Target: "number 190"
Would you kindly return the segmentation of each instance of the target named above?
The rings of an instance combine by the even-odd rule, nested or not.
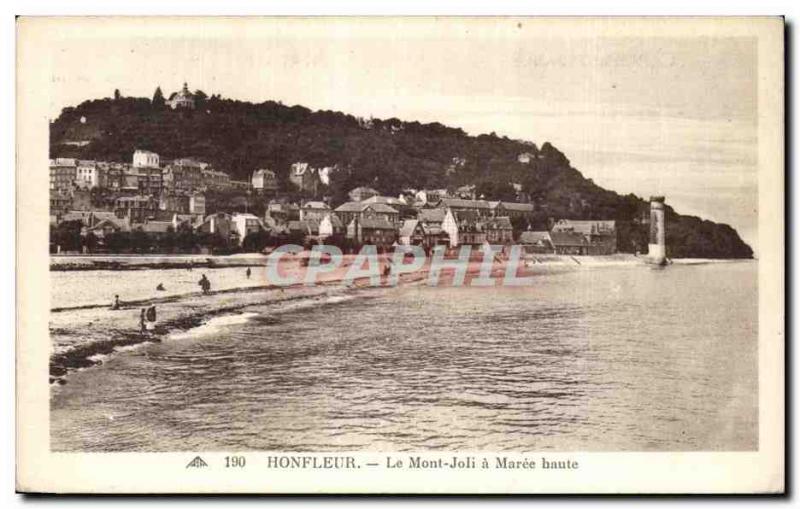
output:
[[[225,468],[243,468],[246,464],[246,460],[244,456],[225,456]]]

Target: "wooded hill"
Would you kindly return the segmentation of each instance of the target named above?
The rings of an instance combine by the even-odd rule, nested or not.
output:
[[[320,111],[268,101],[258,104],[225,99],[196,91],[195,110],[171,110],[164,102],[159,89],[153,99],[115,96],[66,108],[50,126],[50,156],[129,162],[135,149],[148,149],[167,159],[192,156],[208,162],[239,180],[248,180],[253,170],[267,167],[276,172],[283,190],[294,191],[288,180],[289,166],[295,162],[309,162],[313,167],[336,166],[325,194],[331,197],[334,206],[346,201],[346,192],[360,185],[372,186],[383,194],[395,196],[405,188],[457,188],[468,183],[477,185],[477,194],[487,199],[514,200],[516,193],[512,183],[518,183],[538,208],[531,228],[546,228],[550,219],[615,219],[618,224],[620,252],[647,251],[647,227],[640,222],[646,216],[650,204],[633,194],[623,195],[599,187],[570,165],[568,158],[550,143],[536,144],[490,134],[469,137],[463,130],[436,123],[424,124],[396,119],[363,119],[335,111]],[[678,214],[667,206],[667,238],[669,257],[752,258],[752,251],[730,226]],[[529,163],[519,162],[518,155],[526,152],[532,156]],[[81,146],[72,142],[90,142]]]

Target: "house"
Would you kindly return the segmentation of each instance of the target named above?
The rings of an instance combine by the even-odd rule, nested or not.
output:
[[[229,190],[232,186],[230,176],[226,172],[209,168],[201,170],[202,180],[202,185],[205,189],[216,190]]]
[[[136,183],[140,194],[151,195],[155,195],[161,192],[163,186],[162,173],[161,168],[148,168],[143,167],[135,169]]]
[[[561,219],[556,222],[551,229],[551,237],[553,233],[572,233],[582,235],[586,241],[586,248],[583,254],[592,255],[605,255],[617,253],[617,234],[615,221],[611,220],[577,220]],[[553,239],[554,246],[556,244],[555,239]]]
[[[347,238],[351,239],[355,242],[362,245],[376,245],[380,250],[384,250],[396,243],[397,235],[397,231],[394,223],[382,217],[356,217],[347,225]]]
[[[232,215],[222,212],[218,212],[207,216],[193,225],[196,232],[219,236],[228,242],[241,242],[237,230],[233,223]]]
[[[522,245],[525,252],[529,253],[546,254],[552,254],[555,252],[553,244],[548,231],[526,231],[521,233],[517,243]]]
[[[372,196],[361,201],[360,203],[369,204],[380,204],[387,205],[398,211],[400,219],[404,219],[413,218],[416,214],[415,210],[404,197]]]
[[[238,238],[239,244],[242,244],[247,235],[266,229],[260,218],[252,214],[246,213],[236,213],[231,216],[231,221],[233,226],[233,230],[238,234]]]
[[[296,162],[290,166],[289,180],[302,191],[308,192],[313,194],[317,194],[319,186],[320,180],[317,170],[305,162]]]
[[[415,198],[423,204],[430,203],[434,203],[438,202],[443,198],[447,197],[447,193],[446,190],[441,189],[437,190],[421,190],[415,193]]]
[[[186,82],[184,82],[183,87],[180,91],[172,94],[166,102],[166,104],[174,110],[179,109],[195,109],[195,97],[189,90]]]
[[[464,210],[457,212],[447,208],[441,229],[448,235],[450,247],[455,247],[461,245],[481,245],[487,242],[487,236],[485,231],[479,214],[473,210]]]
[[[178,195],[162,192],[159,196],[158,210],[186,214],[189,210],[189,197],[185,195]]]
[[[361,186],[362,187],[357,187],[351,190],[348,194],[349,197],[352,202],[360,202],[365,200],[374,196],[378,196],[380,193],[374,189],[369,187]]]
[[[188,204],[188,213],[194,216],[205,216],[206,212],[206,199],[204,194],[200,193],[194,193],[189,197]]]
[[[77,177],[77,160],[68,158],[58,158],[50,161],[49,172],[49,189],[62,196],[67,193],[71,192]]]
[[[145,150],[138,149],[133,152],[132,160],[134,168],[160,168],[160,159],[157,153]]]
[[[136,196],[123,196],[115,200],[115,213],[118,218],[127,217],[131,223],[136,223],[144,222],[149,216],[153,215],[158,208],[157,202],[149,196],[144,196],[138,195]]]
[[[339,236],[346,234],[346,229],[344,225],[337,215],[329,213],[319,221],[318,234],[318,238],[322,241],[330,237]]]
[[[76,186],[81,188],[104,187],[105,181],[100,177],[105,173],[99,169],[96,161],[88,160],[80,160],[76,162],[75,175],[75,182]]]
[[[268,169],[259,169],[254,171],[251,177],[251,183],[252,187],[256,192],[266,194],[274,194],[278,189],[277,179],[275,173]]]
[[[476,213],[479,217],[488,217],[492,214],[492,210],[490,202],[483,200],[476,200],[457,198],[442,198],[436,205],[437,208],[449,209],[454,212],[469,211]]]
[[[493,216],[506,216],[512,218],[532,218],[535,208],[533,204],[527,203],[508,202],[502,201],[495,201],[490,203],[489,201]]]
[[[589,254],[589,243],[586,237],[582,233],[567,231],[550,231],[550,238],[556,254],[569,255],[584,255]]]
[[[482,222],[482,229],[486,235],[486,240],[489,244],[500,245],[510,244],[513,243],[513,227],[509,217],[504,216],[502,217],[494,217],[487,219]]]
[[[302,238],[304,243],[310,243],[316,241],[319,237],[320,220],[315,219],[308,219],[304,220],[292,220],[287,223],[286,229],[289,235]]]
[[[169,221],[148,220],[137,227],[148,236],[158,239],[164,238],[170,234],[175,232],[175,228],[173,222]]]
[[[348,202],[336,208],[335,211],[344,224],[350,224],[354,219],[375,218],[379,218],[394,224],[398,224],[400,215],[398,211],[391,206],[379,203]]]
[[[55,190],[51,190],[49,193],[49,201],[51,213],[58,215],[64,212],[70,208],[72,204],[72,198],[68,192],[63,192]]]
[[[171,193],[178,194],[190,194],[196,191],[202,190],[205,186],[203,171],[205,168],[202,163],[188,159],[175,160],[163,170],[163,180],[162,184],[164,189]]]
[[[299,214],[300,220],[313,219],[320,220],[331,213],[331,209],[325,202],[319,201],[308,201],[301,206],[300,205]]]
[[[96,237],[101,240],[107,239],[109,235],[121,232],[129,232],[131,229],[130,224],[125,220],[120,220],[116,218],[112,219],[106,219],[101,220],[95,224],[82,230],[82,234],[86,235],[90,232]]]
[[[399,231],[399,243],[405,245],[423,245],[425,242],[425,231],[423,226],[418,219],[406,219],[403,223]]]
[[[300,216],[299,207],[295,204],[282,202],[277,200],[271,200],[267,205],[265,216],[266,216],[279,223],[285,223],[292,220],[299,220]]]

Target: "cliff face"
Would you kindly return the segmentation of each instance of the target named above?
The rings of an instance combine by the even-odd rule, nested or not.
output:
[[[276,172],[283,190],[293,189],[288,182],[289,165],[302,160],[316,167],[335,166],[327,191],[336,205],[346,200],[346,192],[360,185],[369,185],[388,195],[396,195],[405,188],[454,188],[474,183],[477,193],[488,199],[513,200],[520,191],[537,205],[538,212],[531,224],[516,227],[547,228],[549,218],[616,219],[619,233],[618,247],[622,252],[647,251],[647,228],[640,221],[647,216],[648,204],[640,198],[602,189],[571,166],[567,157],[549,143],[537,144],[493,135],[468,136],[462,130],[435,123],[404,122],[397,119],[361,119],[339,112],[310,110],[300,106],[289,107],[270,101],[258,104],[228,100],[199,93],[195,110],[176,111],[145,98],[96,99],[65,110],[50,126],[50,156],[129,162],[135,148],[157,152],[165,159],[194,156],[228,172],[234,179],[247,180],[254,169],[268,167]],[[752,251],[730,226],[681,215],[667,207],[667,237],[669,257],[752,258]]]

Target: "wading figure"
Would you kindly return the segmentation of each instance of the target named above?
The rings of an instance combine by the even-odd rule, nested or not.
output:
[[[198,282],[202,290],[203,294],[208,294],[211,287],[211,283],[204,273],[201,278]]]
[[[251,269],[248,267],[246,271],[246,278],[249,279],[250,279],[251,273]]]
[[[142,307],[140,315],[140,333],[143,334],[146,332],[146,321],[145,317],[146,313],[146,309]]]
[[[114,310],[119,310],[121,305],[120,303],[119,296],[120,295],[115,295],[114,298],[114,300],[111,306],[111,309]]]
[[[156,323],[156,309],[155,305],[151,305],[151,306],[147,308],[145,315],[146,322],[145,325],[147,331],[151,332],[155,329]]]

